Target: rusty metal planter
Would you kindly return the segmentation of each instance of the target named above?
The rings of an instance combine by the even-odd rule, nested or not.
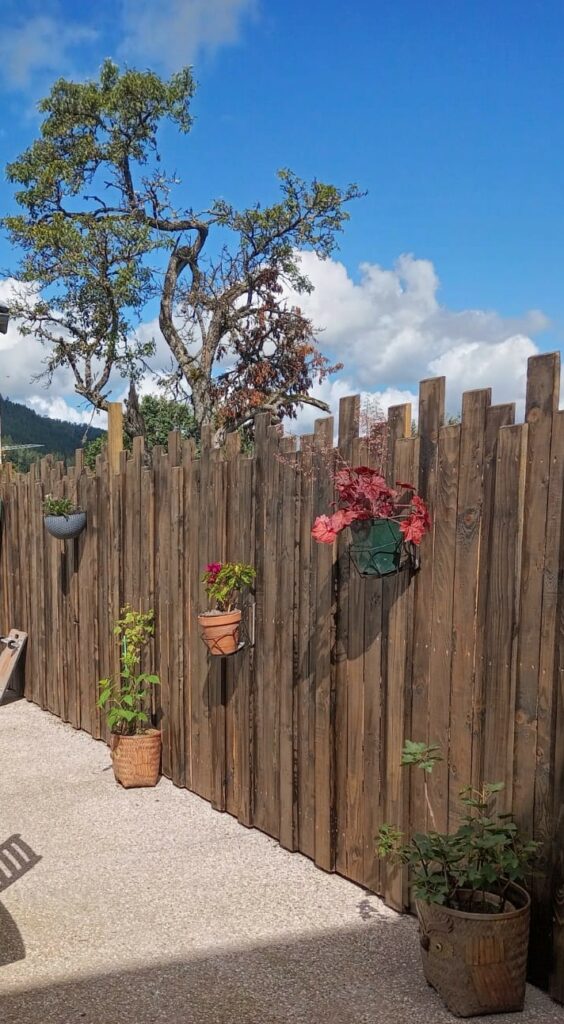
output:
[[[520,886],[512,885],[509,894],[511,909],[503,913],[468,913],[420,901],[416,902],[420,931],[422,963],[426,980],[437,992],[449,1010],[457,1016],[464,1017],[522,1010],[524,1004],[530,917],[530,898]]]

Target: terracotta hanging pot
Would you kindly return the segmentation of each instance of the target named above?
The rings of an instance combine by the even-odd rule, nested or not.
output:
[[[204,642],[212,655],[225,656],[235,653],[239,646],[241,615],[241,609],[236,609],[230,612],[210,612],[198,615],[198,621]]]

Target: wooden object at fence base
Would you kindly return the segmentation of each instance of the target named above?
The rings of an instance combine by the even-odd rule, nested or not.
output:
[[[18,666],[27,641],[27,633],[12,628],[7,637],[0,638],[1,651],[0,656],[0,705],[14,700],[23,695],[22,680],[18,671]]]

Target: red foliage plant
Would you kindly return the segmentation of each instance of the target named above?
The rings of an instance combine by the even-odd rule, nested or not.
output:
[[[402,490],[391,489],[377,470],[364,466],[340,469],[334,476],[336,489],[339,497],[338,507],[332,515],[321,515],[316,518],[312,530],[312,536],[320,543],[332,543],[341,531],[355,522],[377,519],[388,519],[397,520],[405,541],[419,544],[431,525],[428,509],[423,499],[415,493],[413,485],[397,481],[396,486]]]

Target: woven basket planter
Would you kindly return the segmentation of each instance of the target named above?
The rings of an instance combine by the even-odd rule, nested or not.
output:
[[[203,640],[212,655],[227,656],[236,652],[239,646],[240,626],[242,615],[240,608],[228,613],[212,614],[202,614],[198,616],[198,622],[200,626]]]
[[[86,525],[86,512],[76,512],[66,516],[44,515],[44,523],[47,530],[51,535],[59,539],[74,539],[83,531]]]
[[[442,906],[417,901],[423,968],[426,980],[437,992],[450,1012],[460,1017],[465,1017],[522,1010],[524,1005],[530,918],[530,902],[528,894],[519,886],[513,885],[510,890],[511,909],[504,913],[477,914],[458,911]]]
[[[114,773],[116,779],[124,788],[143,787],[152,787],[157,784],[160,772],[161,744],[161,731],[152,729],[145,733],[137,735],[127,736],[112,734],[110,746]]]

